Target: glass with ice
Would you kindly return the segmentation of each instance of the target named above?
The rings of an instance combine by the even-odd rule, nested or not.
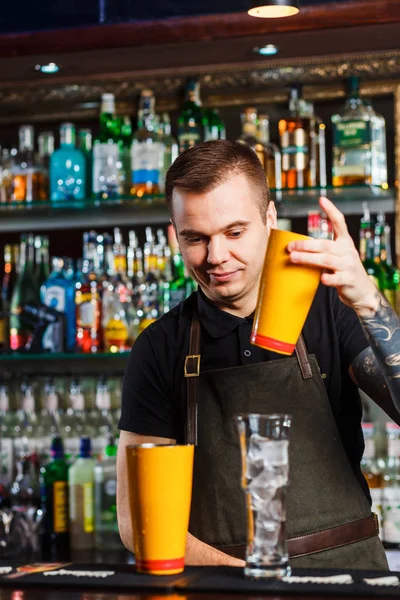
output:
[[[289,477],[288,449],[291,419],[289,415],[277,414],[269,415],[249,414],[237,416],[242,460],[242,486],[245,494],[247,514],[247,542],[245,576],[252,578],[280,578],[290,575],[290,570],[286,534],[286,502]]]

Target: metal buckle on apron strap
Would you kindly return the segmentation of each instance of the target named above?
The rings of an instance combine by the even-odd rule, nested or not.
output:
[[[200,360],[201,356],[198,354],[193,355],[188,355],[185,357],[184,370],[184,378],[191,377],[195,377],[199,376],[200,370]]]
[[[305,535],[289,539],[288,544],[289,556],[292,558],[308,555],[322,551],[336,548],[367,539],[379,534],[379,525],[377,515],[373,512],[370,516],[335,527]]]

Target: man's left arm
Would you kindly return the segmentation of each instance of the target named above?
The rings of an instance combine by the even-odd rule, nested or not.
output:
[[[349,371],[354,382],[364,391],[396,421],[400,421],[400,322],[399,318],[368,276],[363,266],[348,230],[343,214],[326,198],[320,198],[320,205],[332,222],[334,233],[334,240],[311,239],[293,242],[288,246],[291,262],[321,267],[324,271],[320,279],[326,286],[335,287],[342,302],[355,310],[370,344],[369,348],[360,353],[353,362]]]
[[[349,372],[354,382],[386,412],[396,422],[400,422],[400,319],[383,295],[376,290],[371,298],[371,308],[364,307],[358,311],[358,316],[371,347],[366,349],[357,356],[350,367]]]

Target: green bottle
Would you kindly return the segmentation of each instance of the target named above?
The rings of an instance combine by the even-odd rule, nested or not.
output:
[[[65,459],[62,438],[58,435],[53,437],[51,444],[51,462],[41,467],[40,472],[41,496],[42,504],[45,514],[43,525],[43,544],[45,550],[53,549],[57,551],[62,551],[66,548],[69,548],[69,521],[68,498],[68,471],[69,467]]]
[[[94,470],[96,462],[92,455],[90,438],[82,437],[80,444],[80,453],[78,459],[72,465],[69,470],[69,511],[70,533],[70,546],[72,550],[88,550],[93,548],[94,544]]]
[[[400,284],[400,271],[393,265],[391,247],[391,229],[389,223],[384,223],[381,247],[381,260],[384,267],[384,274],[382,291],[394,310],[398,310],[397,300],[397,296]]]
[[[107,444],[104,450],[104,457],[99,461],[94,470],[95,484],[95,545],[98,550],[118,550],[122,548],[122,543],[119,533],[117,517],[116,496],[116,461],[117,449],[112,435],[108,432],[107,439]]]
[[[49,241],[47,236],[35,236],[34,242],[35,246],[35,250],[36,270],[35,274],[36,276],[39,288],[46,282],[50,274],[49,249]]]
[[[115,197],[123,192],[123,186],[124,176],[122,164],[121,150],[120,121],[115,114],[115,100],[113,94],[103,94],[102,99],[100,117],[100,130],[98,135],[94,142],[93,149],[93,193],[96,198],[106,198]]]
[[[182,111],[178,119],[178,136],[179,152],[181,153],[187,149],[190,148],[203,141],[204,137],[203,120],[203,114],[201,106],[200,93],[200,83],[194,79],[190,79],[187,83],[185,100],[183,106]]]
[[[220,117],[218,109],[214,108],[209,108],[205,110],[204,117],[204,141],[215,140],[226,140],[226,131],[224,123]]]
[[[174,280],[170,282],[169,291],[169,303],[170,309],[186,299],[197,287],[193,279],[188,275],[181,253],[176,253],[173,257]]]
[[[10,308],[10,348],[14,351],[19,351],[23,350],[31,335],[32,327],[23,315],[23,307],[26,305],[38,305],[39,301],[39,289],[34,268],[34,236],[30,234],[21,236],[20,261],[20,266],[18,276],[11,299]]]

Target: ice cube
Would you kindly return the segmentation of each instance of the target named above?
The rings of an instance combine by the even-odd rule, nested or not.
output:
[[[260,443],[262,456],[265,466],[275,466],[273,467],[288,465],[288,440],[265,440],[264,442]]]

